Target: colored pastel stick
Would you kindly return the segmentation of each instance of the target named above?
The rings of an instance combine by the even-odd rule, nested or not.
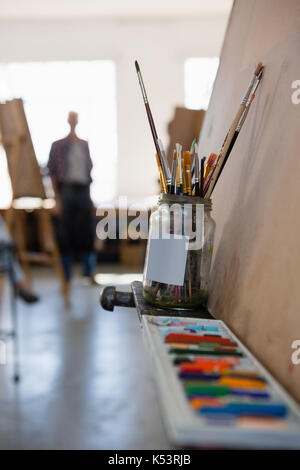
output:
[[[221,356],[226,356],[241,357],[244,355],[241,353],[239,353],[227,351],[219,351],[213,348],[189,349],[172,348],[168,351],[170,355],[171,354],[180,354],[188,356],[188,355],[199,356],[214,356],[212,355]]]
[[[196,334],[207,337],[214,338],[218,338],[216,339],[222,338],[229,339],[221,335],[216,333],[215,334],[209,333],[201,327],[199,329],[199,326],[190,324],[183,325],[179,324],[181,325],[166,325],[161,331],[162,335],[165,337],[171,334],[195,335]]]
[[[212,373],[199,373],[179,372],[179,377],[183,379],[186,379],[202,381],[214,381],[218,380],[223,377],[229,377],[234,376],[232,373],[232,375],[226,372]],[[260,382],[265,383],[265,379],[259,377],[255,380],[262,381]],[[252,379],[252,377],[248,377],[244,376],[244,378]],[[184,359],[183,357],[182,360]]]
[[[249,378],[259,380],[266,382],[266,380],[258,374],[258,372],[250,370],[230,370],[230,372],[222,374],[227,376],[229,375],[233,377]]]
[[[235,421],[235,425],[241,428],[250,429],[264,429],[268,430],[270,429],[275,430],[279,430],[288,429],[289,425],[288,421],[280,418],[272,417],[267,417],[261,416],[263,417],[249,416],[242,416]]]
[[[206,348],[210,350],[213,350],[220,347],[220,344],[216,343],[206,343],[202,342],[204,343],[194,344],[172,343],[170,343],[170,347],[173,349],[175,349],[188,350],[186,351],[192,350],[197,351],[201,348]]]
[[[189,403],[192,408],[196,410],[204,406],[224,406],[224,402],[217,398],[213,397],[200,397],[202,398],[197,397],[196,398],[192,398]]]
[[[252,389],[236,389],[225,385],[221,385],[218,379],[212,380],[209,378],[205,378],[205,375],[197,378],[197,380],[190,379],[190,377],[180,377],[183,379],[187,380],[184,384],[185,391],[189,395],[198,396],[213,396],[217,393],[216,390],[220,389],[222,395],[246,396],[252,398],[262,398],[260,399],[270,398],[270,394],[264,391]]]
[[[206,337],[219,338],[223,337],[219,334],[208,334],[204,333],[203,336]],[[225,339],[227,339],[226,337]]]
[[[286,415],[286,406],[283,404],[269,404],[247,403],[231,403],[226,406],[222,407],[203,407],[198,410],[201,414],[210,415],[226,415],[228,414],[236,416],[245,415],[263,416],[267,416],[282,417]]]
[[[224,364],[216,365],[215,364],[207,365],[209,364],[203,365],[201,369],[200,366],[196,369],[192,368],[191,369],[187,367],[190,363],[184,363],[182,364],[181,364],[179,369],[179,373],[183,373],[198,374],[214,372],[221,372],[228,369],[228,364]],[[192,363],[189,365],[193,365]]]
[[[169,354],[187,354],[185,355],[193,354],[197,355],[206,354],[208,355],[214,353],[215,351],[217,356],[221,356],[223,352],[226,357],[227,353],[228,353],[229,357],[231,355],[235,356],[237,351],[229,351],[225,349],[220,349],[215,347],[204,346],[206,347],[192,348],[184,348],[172,347],[168,350]],[[243,356],[243,354],[239,352],[237,355],[239,356]]]
[[[175,343],[194,344],[198,344],[202,342],[211,342],[229,345],[232,346],[237,346],[237,344],[229,339],[227,338],[212,336],[214,337],[195,335],[183,334],[169,333],[165,338],[165,342],[168,343]]]
[[[260,389],[265,388],[265,384],[264,382],[253,379],[254,380],[244,378],[226,377],[221,377],[218,382],[222,385],[226,385],[233,388],[243,388]]]
[[[255,391],[251,389],[250,390],[244,389],[236,389],[232,388],[230,392],[231,395],[236,396],[246,396],[251,398],[262,399],[266,399],[270,398],[270,394],[268,392],[262,391]]]
[[[215,355],[224,356],[240,357],[244,357],[244,355],[242,352],[238,351],[232,351],[224,349],[218,348],[219,349],[215,349],[213,354]]]
[[[215,345],[213,349],[217,351],[235,352],[239,352],[238,348],[236,347],[229,346],[222,344],[217,344],[219,345]],[[204,344],[206,343],[201,343],[198,345],[198,349],[207,349],[207,346]],[[208,342],[207,344],[209,344]]]
[[[238,364],[239,359],[235,357],[223,357],[219,359],[214,359],[206,357],[202,358],[197,357],[192,363],[183,364],[180,368],[180,372],[185,372],[194,371],[196,372],[205,370],[209,370],[214,371],[214,367],[216,372],[218,371],[217,369],[221,370],[225,370]]]
[[[202,349],[209,349],[213,350],[217,348],[223,347],[224,349],[228,346],[222,345],[219,344],[221,343],[206,342],[202,342],[196,345],[192,345],[197,348],[197,350]],[[230,349],[233,349],[231,346]],[[190,348],[191,346],[191,345],[189,346]]]
[[[184,372],[180,372],[178,375],[180,379],[186,380],[197,381],[205,381],[210,382],[218,380],[221,376],[221,374],[219,373],[194,373]]]
[[[218,384],[206,382],[204,381],[196,385],[196,383],[193,387],[193,382],[186,382],[185,387],[186,392],[189,397],[214,396],[216,395],[216,390],[221,387],[221,394],[224,396],[245,397],[257,399],[269,399],[271,395],[267,392],[257,391],[250,389],[251,390],[243,389],[244,390],[238,389],[233,389],[229,387],[225,390],[224,386],[219,386]]]
[[[207,398],[211,397],[212,398],[216,396],[222,396],[222,397],[227,399],[240,398],[244,398],[251,399],[251,401],[256,400],[266,400],[270,399],[270,395],[267,393],[259,393],[255,394],[254,392],[244,393],[238,394],[234,393],[234,389],[230,389],[232,390],[227,393],[223,393],[219,395],[218,395],[215,391],[211,392],[207,390],[196,392],[188,392],[187,394],[189,399],[200,398]]]
[[[244,357],[244,354],[240,351],[235,350],[237,349],[218,347],[213,349],[203,348],[199,346],[198,352],[202,354],[208,354],[212,355],[221,356]]]
[[[228,365],[235,365],[239,359],[235,358],[228,357],[220,358],[199,357],[195,357],[195,358],[192,364],[187,364],[187,368],[190,370],[195,370],[200,369],[204,366],[209,365],[207,366],[214,365],[219,366],[225,365],[228,369]]]
[[[208,352],[212,351],[216,351],[232,353],[239,353],[243,357],[243,353],[236,348],[230,347],[225,346],[227,345],[222,345],[215,343],[201,343],[193,345],[189,345],[181,343],[169,343],[170,347],[168,351],[170,354],[172,350],[177,349],[175,350],[185,351],[187,355],[190,351],[208,351]]]
[[[170,349],[180,349],[181,351],[186,350],[198,350],[198,345],[191,345],[180,343],[169,343]],[[213,350],[213,347],[212,348]]]
[[[216,332],[218,331],[218,327],[213,327],[198,325],[189,324],[185,326],[187,327],[185,328],[190,328],[199,331],[209,331]]]
[[[188,359],[186,357],[180,356],[178,356],[173,359],[173,364],[176,365],[181,365],[182,363],[186,363]],[[192,362],[192,359],[190,359],[190,362]]]
[[[191,385],[187,384],[186,386],[185,384],[185,390],[188,395],[195,396],[224,396],[229,395],[230,391],[230,388],[226,386],[212,385],[202,384],[204,385]]]
[[[189,323],[183,324],[179,323],[171,325],[165,325],[161,330],[162,335],[165,337],[170,334],[194,335],[197,334],[204,337],[215,338],[221,338],[229,340],[228,337],[218,333],[218,331],[214,332],[209,331],[203,327],[198,325],[194,325]]]
[[[260,381],[251,380],[245,379],[239,379],[237,380],[233,378],[227,377],[219,377],[221,378],[217,379],[217,384],[221,386],[227,386],[231,388],[250,389],[255,390],[259,389],[260,390],[265,388],[265,383]],[[201,375],[199,375],[198,378],[199,382],[201,382]]]
[[[193,355],[197,355],[202,356],[200,355],[224,356],[243,357],[243,353],[239,352],[233,352],[224,350],[204,349],[194,350],[196,349],[188,349],[184,350],[178,349],[171,349],[170,348],[169,353]]]

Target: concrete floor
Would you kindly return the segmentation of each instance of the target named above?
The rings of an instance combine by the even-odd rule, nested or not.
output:
[[[8,364],[0,366],[0,449],[170,449],[163,426],[154,383],[152,377],[152,367],[143,340],[135,309],[116,308],[114,312],[103,311],[99,305],[99,287],[83,287],[77,277],[73,283],[72,306],[69,311],[64,308],[54,276],[44,269],[35,273],[35,289],[41,296],[41,302],[32,306],[19,302],[19,310],[22,358],[21,369],[22,377],[20,383],[16,385],[12,382],[11,346],[7,342]],[[8,310],[5,303],[1,311],[1,324],[6,321],[4,317]]]

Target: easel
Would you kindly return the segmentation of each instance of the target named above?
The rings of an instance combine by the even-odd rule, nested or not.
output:
[[[6,220],[8,228],[15,241],[17,253],[26,277],[30,281],[31,276],[30,267],[31,263],[43,264],[53,266],[60,282],[62,295],[66,305],[69,305],[69,287],[64,274],[52,226],[50,210],[55,201],[47,199],[42,179],[36,158],[23,106],[23,101],[19,98],[0,104],[0,127],[2,136],[1,140],[6,153],[13,194],[11,206],[7,211]],[[27,250],[26,221],[26,214],[29,210],[36,215],[38,235],[40,249],[40,253],[33,253]]]
[[[189,149],[194,138],[198,138],[200,134],[205,115],[205,111],[201,109],[199,110],[193,110],[182,107],[176,107],[174,111],[174,115],[168,125],[169,140],[169,144],[167,152],[169,164],[170,162],[171,164],[173,156],[173,152],[176,142],[180,142],[184,149]]]

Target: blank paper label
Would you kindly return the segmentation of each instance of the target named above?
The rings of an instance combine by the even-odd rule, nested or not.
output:
[[[181,286],[184,284],[184,280],[187,256],[187,243],[189,237],[184,236],[180,239],[176,239],[172,238],[168,239],[150,239],[149,241],[150,245],[149,250],[148,262],[146,274],[146,279],[154,281],[168,284]]]

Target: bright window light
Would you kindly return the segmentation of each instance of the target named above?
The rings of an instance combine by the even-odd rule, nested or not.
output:
[[[66,136],[69,131],[67,116],[69,111],[75,111],[79,113],[79,121],[77,130],[80,137],[89,141],[91,156],[94,164],[91,194],[95,204],[113,199],[116,194],[117,162],[117,127],[116,104],[116,73],[114,61],[106,60],[96,61],[44,62],[10,63],[0,64],[0,101],[19,97],[23,98],[27,117],[37,158],[40,165],[45,166],[48,159],[50,147],[52,142]],[[1,157],[1,169],[5,166]],[[1,194],[1,199],[5,199],[5,195]]]
[[[202,109],[207,110],[211,94],[219,63],[219,59],[216,57],[202,57],[200,58],[189,58],[185,60],[184,67],[184,88],[185,106],[190,109]]]

